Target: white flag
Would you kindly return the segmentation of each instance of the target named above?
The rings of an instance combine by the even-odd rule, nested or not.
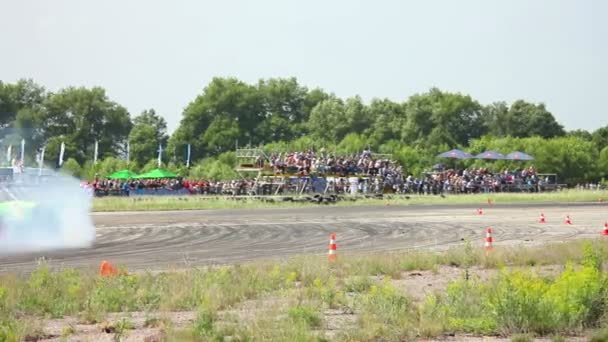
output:
[[[158,165],[159,169],[161,167],[162,159],[162,153],[163,149],[162,148],[162,144],[159,144],[158,157]]]
[[[42,149],[39,162],[39,175],[42,175],[42,171],[44,164],[44,159],[46,146],[45,145]]]
[[[61,144],[59,160],[59,166],[62,166],[63,164],[63,160],[65,149],[65,145],[63,141]]]
[[[187,151],[187,167],[190,167],[191,149],[191,146],[192,145],[188,144]]]
[[[7,162],[10,163],[11,163],[12,157],[12,145],[9,145],[7,149]]]
[[[127,166],[130,162],[130,145],[128,141],[127,140],[126,150],[126,154]]]
[[[21,157],[20,159],[22,164],[25,165],[24,163],[25,153],[25,139],[22,139],[21,144]]]
[[[98,142],[96,139],[95,143],[94,158],[94,164],[98,163],[97,162],[98,156]]]

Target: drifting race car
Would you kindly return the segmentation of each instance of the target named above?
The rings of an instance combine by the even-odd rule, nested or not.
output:
[[[83,225],[79,224],[74,215],[68,211],[51,206],[30,201],[15,201],[0,202],[0,254],[19,252],[33,252],[69,248],[88,247],[94,238],[94,232],[84,229]]]

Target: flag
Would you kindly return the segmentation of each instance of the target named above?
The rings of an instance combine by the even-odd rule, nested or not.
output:
[[[44,163],[44,159],[46,146],[45,145],[42,149],[39,162],[39,175],[42,175],[42,171]]]
[[[159,144],[158,157],[158,165],[159,169],[161,167],[162,159],[162,153],[163,149],[162,148],[162,144]]]
[[[98,163],[97,162],[98,154],[98,142],[96,139],[95,143],[94,156],[94,164]]]
[[[62,166],[63,164],[63,160],[65,149],[65,145],[63,141],[61,144],[59,159],[59,166]]]
[[[10,163],[11,163],[12,157],[12,145],[9,145],[7,149],[7,162]]]
[[[191,149],[191,146],[192,145],[188,144],[187,149],[187,167],[190,167]]]
[[[21,158],[20,158],[22,165],[24,165],[25,151],[25,139],[22,139],[21,144]]]
[[[127,141],[126,146],[126,154],[127,166],[130,162],[130,145],[129,141]]]

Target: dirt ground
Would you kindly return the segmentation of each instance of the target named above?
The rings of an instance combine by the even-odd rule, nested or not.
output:
[[[183,329],[192,325],[196,318],[196,311],[184,311],[182,312],[157,312],[149,313],[141,312],[119,313],[109,314],[103,322],[92,324],[85,324],[75,317],[46,320],[42,322],[46,337],[39,341],[72,341],[76,342],[95,341],[115,341],[116,331],[106,327],[113,326],[122,319],[126,319],[133,324],[133,329],[126,330],[122,336],[121,341],[145,341],[149,342],[162,341],[164,325],[168,320],[175,329]],[[443,266],[434,271],[417,271],[403,272],[400,279],[392,279],[391,283],[418,302],[422,301],[426,295],[436,292],[444,292],[450,282],[463,278],[464,270],[454,267]],[[277,297],[272,294],[263,298],[243,302],[228,310],[221,311],[219,315],[220,319],[218,324],[225,322],[252,322],[265,311],[271,311],[287,307],[291,303],[283,297]],[[330,340],[341,332],[356,325],[357,313],[352,311],[336,310],[325,310],[323,314],[325,335]],[[418,339],[425,342],[438,341],[462,341],[466,342],[489,341],[510,341],[509,337],[487,336],[458,335],[454,336],[442,336],[435,339]],[[499,271],[476,268],[471,268],[469,272],[470,277],[485,280],[492,278]],[[542,275],[555,275],[562,271],[563,266],[543,266],[535,269]],[[587,341],[588,337],[580,336],[578,337],[569,337],[567,341]],[[74,332],[64,340],[61,336],[68,328]],[[534,341],[551,341],[551,337],[537,339]],[[152,318],[160,321],[153,325],[149,326]]]
[[[103,259],[133,271],[177,269],[194,265],[227,264],[259,259],[272,259],[298,254],[326,254],[330,232],[337,233],[338,252],[379,251],[421,249],[442,249],[458,244],[465,238],[483,244],[486,227],[492,227],[495,246],[515,244],[537,244],[598,236],[608,218],[607,205],[504,206],[484,206],[484,215],[478,215],[476,206],[358,207],[329,207],[290,209],[223,210],[177,212],[115,213],[94,214],[93,219],[97,228],[97,241],[92,248],[51,253],[40,255],[35,254],[0,256],[0,272],[27,272],[37,266],[36,259],[43,256],[53,267],[72,267],[96,270]],[[190,326],[196,316],[196,312],[173,312],[148,314],[141,312],[108,315],[107,322],[114,323],[125,316],[135,327],[125,331],[123,341],[160,341],[162,329],[144,324],[151,317],[172,321],[173,327],[180,328]],[[435,271],[419,271],[407,272],[393,284],[419,300],[432,291],[443,291],[449,282],[462,276],[462,270],[448,267],[440,267]],[[81,324],[76,317],[42,321],[47,341],[61,341],[61,335],[68,329],[74,331],[67,341],[114,341],[116,333],[103,331],[104,324]],[[246,302],[222,314],[229,319],[244,319],[255,316],[258,309],[280,305],[275,297]],[[324,313],[328,338],[355,324],[357,317],[355,313],[330,310]],[[497,337],[462,336],[443,336],[442,341],[508,341]],[[473,269],[471,275],[487,279],[496,271]],[[541,271],[550,273],[559,271],[559,267],[545,267]],[[540,212],[545,214],[548,223],[538,223]],[[564,224],[565,215],[570,215],[574,224]]]

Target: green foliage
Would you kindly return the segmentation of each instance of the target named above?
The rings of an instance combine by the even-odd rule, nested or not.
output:
[[[532,342],[534,341],[533,337],[527,334],[516,334],[511,337],[511,341],[514,342]]]
[[[387,280],[382,284],[371,286],[369,290],[358,298],[358,307],[360,314],[357,330],[358,339],[369,340],[374,340],[380,338],[392,341],[399,341],[410,338],[414,330],[414,319],[415,315],[411,302],[403,293],[393,286]]]
[[[349,154],[358,152],[365,148],[391,153],[407,172],[416,176],[437,162],[435,155],[450,148],[463,148],[475,154],[489,148],[506,153],[520,149],[537,157],[533,162],[496,161],[491,164],[496,170],[513,169],[534,165],[541,172],[559,174],[560,182],[571,184],[608,178],[608,127],[601,127],[592,133],[581,130],[566,132],[544,105],[517,100],[510,104],[499,102],[482,105],[468,95],[443,91],[436,88],[410,96],[406,101],[398,103],[387,99],[373,99],[366,105],[359,96],[342,99],[318,89],[309,89],[299,84],[295,77],[262,79],[255,84],[247,84],[237,79],[216,77],[184,109],[179,128],[168,138],[166,121],[151,108],[132,118],[123,106],[110,100],[103,88],[68,87],[51,94],[31,80],[20,80],[13,84],[0,82],[0,132],[8,142],[17,144],[24,136],[29,163],[33,163],[33,155],[46,144],[46,163],[52,167],[56,164],[61,142],[66,142],[65,158],[75,160],[82,168],[70,161],[63,169],[70,173],[92,179],[96,173],[103,174],[114,167],[91,166],[95,141],[99,141],[99,161],[109,157],[124,158],[126,142],[130,141],[131,160],[146,171],[156,167],[149,160],[155,160],[159,143],[164,146],[163,166],[185,174],[186,146],[192,144],[191,164],[200,166],[191,170],[193,175],[221,180],[237,177],[231,169],[234,163],[214,158],[238,145],[264,146],[265,150],[281,152],[310,149]],[[488,166],[487,161],[450,161],[449,167]]]
[[[289,318],[296,323],[302,323],[306,324],[310,328],[316,328],[320,327],[322,320],[320,316],[319,312],[312,307],[308,306],[297,306],[289,308],[288,313]]]
[[[78,162],[73,158],[69,158],[69,159],[65,161],[63,165],[63,169],[66,173],[75,177],[80,177],[82,173],[82,169]]]
[[[23,332],[23,328],[17,320],[9,318],[4,318],[0,317],[0,341],[7,342],[19,342],[22,340]]]
[[[604,328],[594,332],[589,341],[590,342],[603,342],[608,341],[608,328]]]
[[[83,299],[86,295],[87,285],[78,271],[72,270],[67,270],[56,273],[51,271],[48,267],[43,265],[32,273],[27,281],[19,289],[17,306],[19,310],[29,314],[42,315],[49,315],[54,318],[62,317],[67,314],[73,314],[79,312],[82,308]]]
[[[203,306],[199,308],[196,319],[194,325],[194,331],[197,337],[202,337],[209,336],[213,331],[214,326],[214,322],[216,319],[216,315],[213,311],[208,308]]]
[[[444,322],[445,329],[486,334],[497,332],[504,333],[534,333],[545,334],[557,332],[577,331],[587,327],[593,327],[599,323],[606,307],[606,277],[595,267],[583,266],[578,269],[570,266],[554,280],[541,277],[530,271],[504,271],[486,285],[473,280],[462,280],[450,284],[444,297],[430,297],[423,308],[423,312],[431,313],[431,317]]]

